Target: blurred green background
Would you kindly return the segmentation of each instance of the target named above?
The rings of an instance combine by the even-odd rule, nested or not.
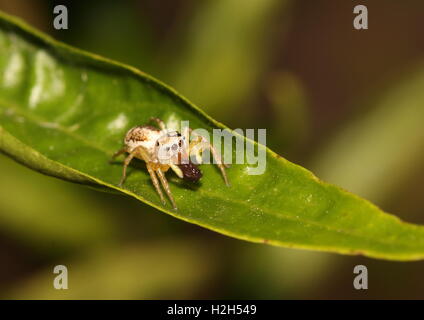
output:
[[[335,183],[372,201],[388,212],[394,213],[406,221],[424,224],[424,89],[424,1],[259,0],[164,0],[90,1],[0,0],[0,10],[19,16],[34,26],[67,43],[137,67],[172,86],[219,121],[233,128],[267,128],[267,145],[291,161],[311,169],[322,179]],[[350,256],[278,248],[235,240],[175,219],[130,198],[100,192],[37,174],[0,154],[0,298],[95,298],[160,298],[322,299],[333,298],[424,298],[424,262],[397,263]],[[353,267],[359,264],[367,265],[369,274],[369,290],[356,292],[353,287]],[[369,11],[369,30],[358,31],[353,28],[353,9],[356,4],[366,4]],[[53,267],[60,264],[67,265],[69,272],[69,290],[60,291],[53,289]],[[69,30],[54,30],[53,25],[53,6],[65,4],[69,11]]]

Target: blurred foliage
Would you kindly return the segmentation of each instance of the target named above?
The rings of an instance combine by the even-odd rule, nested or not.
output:
[[[69,7],[73,9],[70,18],[70,27],[73,32],[64,32],[56,31],[57,34],[61,36],[64,41],[70,44],[74,44],[89,51],[114,59],[139,68],[143,67],[146,72],[144,61],[151,61],[154,55],[153,31],[152,26],[148,24],[148,13],[141,10],[135,10],[137,7],[137,1],[120,1],[106,0],[101,2],[97,1],[84,2],[80,1],[74,1]],[[149,69],[150,62],[146,65]]]
[[[186,45],[182,53],[177,54],[180,58],[174,73],[175,81],[169,82],[197,105],[201,106],[214,117],[227,118],[242,111],[248,116],[249,109],[244,106],[252,97],[258,82],[258,77],[266,65],[271,53],[272,44],[269,34],[269,22],[287,9],[289,0],[254,0],[246,1],[240,6],[240,0],[214,0],[202,2],[190,23],[185,41]]]
[[[342,185],[349,190],[374,201],[381,203],[393,195],[402,179],[408,177],[410,172],[418,169],[424,160],[424,128],[423,124],[424,114],[424,67],[417,65],[385,90],[381,97],[372,99],[370,111],[366,115],[353,120],[351,124],[344,126],[339,134],[331,139],[327,147],[323,148],[315,161],[314,170],[319,176],[328,181]]]
[[[65,260],[64,265],[72,266],[69,270],[68,290],[57,290],[53,288],[52,269],[47,268],[40,271],[29,280],[23,282],[20,288],[12,291],[8,298],[31,299],[166,299],[185,299],[192,298],[201,291],[214,269],[214,257],[213,252],[209,251],[207,256],[203,253],[200,245],[191,239],[176,241],[172,239],[141,245],[110,246],[96,251],[92,255],[76,258],[68,263]],[[172,259],[172,264],[167,262]]]
[[[270,139],[267,143],[272,149],[274,144],[279,152],[289,155],[297,149],[297,145],[305,143],[309,133],[310,127],[308,104],[307,97],[304,86],[298,77],[292,73],[288,72],[275,73],[271,78],[270,76],[268,88],[266,93],[272,109],[273,116],[269,126],[273,133]]]
[[[52,8],[58,1],[0,0],[0,10],[23,17],[26,21],[68,43],[139,67],[172,85],[231,127],[264,127],[269,129],[268,137],[272,136],[272,146],[290,159],[305,165],[310,164],[332,180],[376,199],[384,209],[409,218],[412,211],[416,213],[415,220],[424,223],[423,167],[418,148],[416,158],[412,155],[409,141],[403,141],[397,145],[385,140],[382,149],[384,155],[375,154],[367,145],[368,135],[362,134],[364,148],[356,139],[348,137],[345,132],[362,127],[368,130],[377,114],[385,116],[384,96],[389,97],[388,74],[393,88],[397,88],[397,78],[413,87],[404,68],[409,65],[412,79],[420,81],[414,66],[421,68],[424,55],[422,32],[424,27],[423,2],[419,0],[402,2],[378,0],[367,3],[371,17],[369,30],[361,32],[352,31],[352,9],[355,1],[322,0],[316,1],[298,0],[288,6],[265,0],[257,18],[249,17],[251,24],[243,27],[247,38],[252,31],[252,39],[233,40],[243,46],[232,48],[233,41],[225,40],[229,30],[237,30],[235,15],[223,12],[212,21],[203,21],[222,31],[214,39],[213,50],[198,48],[203,27],[196,28],[208,14],[204,10],[225,6],[225,2],[183,0],[169,1],[146,0],[132,1],[60,1],[70,9],[70,31],[57,31],[52,28]],[[116,246],[129,247],[171,235],[175,241],[186,239],[185,234],[194,235],[189,241],[198,241],[204,252],[208,252],[211,245],[218,247],[213,276],[205,279],[195,297],[214,298],[422,298],[424,289],[422,278],[423,263],[390,263],[355,257],[330,256],[326,254],[271,248],[224,238],[159,214],[130,199],[99,193],[41,176],[2,158],[0,166],[2,176],[7,171],[8,181],[0,180],[11,194],[18,192],[9,181],[19,177],[26,190],[38,190],[45,196],[59,191],[64,202],[60,210],[51,210],[49,201],[36,203],[39,210],[29,217],[38,220],[59,214],[67,217],[69,234],[75,234],[76,250],[90,251],[97,258],[101,244],[119,259]],[[55,239],[49,236],[60,232],[49,230],[45,238],[25,219],[30,215],[17,208],[4,207],[0,202],[0,212],[7,212],[8,219],[15,215],[14,221],[0,220],[0,291],[3,296],[24,297],[39,295],[45,283],[26,289],[40,277],[53,282],[52,266],[63,263],[83,265],[85,257],[76,257],[68,250],[71,237],[55,246]],[[227,67],[222,79],[237,79],[247,73],[246,85],[236,88],[237,81],[232,82],[232,93],[217,84],[196,94],[195,84],[204,82],[209,69],[195,59],[217,64],[220,71],[220,54],[226,50],[225,46],[247,56],[242,69],[238,64]],[[73,223],[74,204],[79,207],[78,201],[92,212],[104,211],[97,228],[91,227],[97,240],[72,227],[81,225],[82,217],[77,214]],[[336,175],[345,160],[351,163],[358,154],[345,155],[346,147],[338,144],[339,134],[355,144],[357,151],[368,150],[353,166],[358,177],[345,178],[344,173]],[[353,267],[358,264],[367,264],[373,282],[366,292],[352,290]],[[384,125],[391,125],[390,117],[397,115],[407,123],[416,122],[402,115],[404,104],[400,103],[398,110],[391,101],[385,100],[391,107]],[[336,170],[322,169],[320,159],[332,158],[332,150],[337,144],[340,153],[333,163]],[[292,101],[306,101],[305,110],[299,109],[299,116],[291,111]],[[414,127],[400,136],[413,140],[423,131]],[[378,124],[374,137],[390,136],[391,127],[384,128]],[[421,93],[413,91],[405,100],[423,104]],[[136,278],[141,275],[123,266],[114,270],[117,277],[125,271]],[[395,153],[405,142],[408,153],[406,162],[400,162],[403,152]],[[376,166],[378,172],[370,172],[359,161],[367,161]],[[108,234],[118,235],[115,246],[103,240]],[[172,265],[173,261],[164,247],[163,263]],[[381,192],[375,188],[376,175],[383,180]],[[56,254],[50,258],[48,243],[49,238]],[[120,283],[108,284],[102,289],[110,291]],[[406,111],[418,121],[408,103]],[[240,0],[236,11],[243,10],[244,0]],[[111,46],[110,38],[120,42],[120,46]],[[170,297],[164,293],[144,296]],[[106,19],[97,18],[96,12],[101,12]],[[185,79],[183,66],[190,71]],[[110,221],[116,221],[114,229],[110,229]],[[225,96],[230,96],[232,103],[226,103]],[[369,157],[373,154],[378,156],[378,162]],[[128,297],[138,298],[134,290]],[[89,279],[92,273],[87,271],[84,276]],[[385,171],[385,175],[378,168],[379,163]],[[97,290],[91,297],[101,296]],[[365,181],[372,181],[370,190]],[[112,33],[109,38],[103,29]],[[105,12],[107,7],[116,12]]]

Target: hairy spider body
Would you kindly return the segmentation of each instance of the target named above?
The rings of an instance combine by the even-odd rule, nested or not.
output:
[[[146,166],[152,180],[154,186],[164,205],[166,203],[158,179],[175,209],[178,209],[169,187],[165,174],[170,168],[176,173],[178,177],[191,182],[197,182],[202,177],[202,173],[196,164],[190,162],[190,156],[195,155],[197,163],[201,163],[201,153],[206,149],[210,149],[217,165],[220,169],[226,184],[229,185],[225,170],[225,165],[212,145],[203,137],[197,134],[192,141],[187,141],[192,129],[187,128],[188,132],[183,135],[177,131],[169,131],[166,127],[163,121],[157,118],[151,118],[157,123],[159,128],[147,125],[139,126],[133,128],[128,131],[124,140],[124,147],[115,153],[112,158],[114,158],[125,153],[129,153],[124,162],[122,178],[119,184],[121,187],[125,181],[127,168],[133,158],[137,158],[146,162]]]

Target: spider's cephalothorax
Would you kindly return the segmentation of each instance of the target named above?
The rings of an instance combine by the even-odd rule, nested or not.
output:
[[[157,118],[152,118],[158,125],[160,129],[148,125],[135,127],[129,130],[124,140],[125,147],[113,154],[113,158],[121,154],[125,153],[129,154],[124,161],[123,174],[119,185],[121,186],[125,180],[127,167],[134,157],[142,160],[146,162],[146,166],[156,190],[165,205],[166,202],[159,184],[158,177],[174,208],[177,208],[166,178],[164,174],[170,168],[182,179],[193,182],[197,182],[202,176],[200,169],[195,164],[190,161],[190,156],[194,155],[198,163],[201,163],[201,154],[206,148],[210,150],[224,178],[225,183],[229,185],[225,170],[226,165],[222,163],[222,161],[215,149],[203,136],[196,135],[192,141],[188,141],[191,129],[187,128],[188,132],[183,135],[176,131],[168,131],[163,121]]]

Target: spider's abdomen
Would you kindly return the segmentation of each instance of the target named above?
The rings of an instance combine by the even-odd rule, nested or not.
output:
[[[139,146],[141,146],[150,151],[154,149],[157,139],[161,137],[161,131],[153,127],[149,126],[138,126],[129,130],[127,134],[124,141],[125,145],[131,150]]]
[[[189,164],[178,164],[178,166],[181,170],[183,174],[183,179],[187,181],[194,182],[195,182],[199,181],[202,176],[202,172],[200,170],[196,165],[192,163],[187,163]]]

